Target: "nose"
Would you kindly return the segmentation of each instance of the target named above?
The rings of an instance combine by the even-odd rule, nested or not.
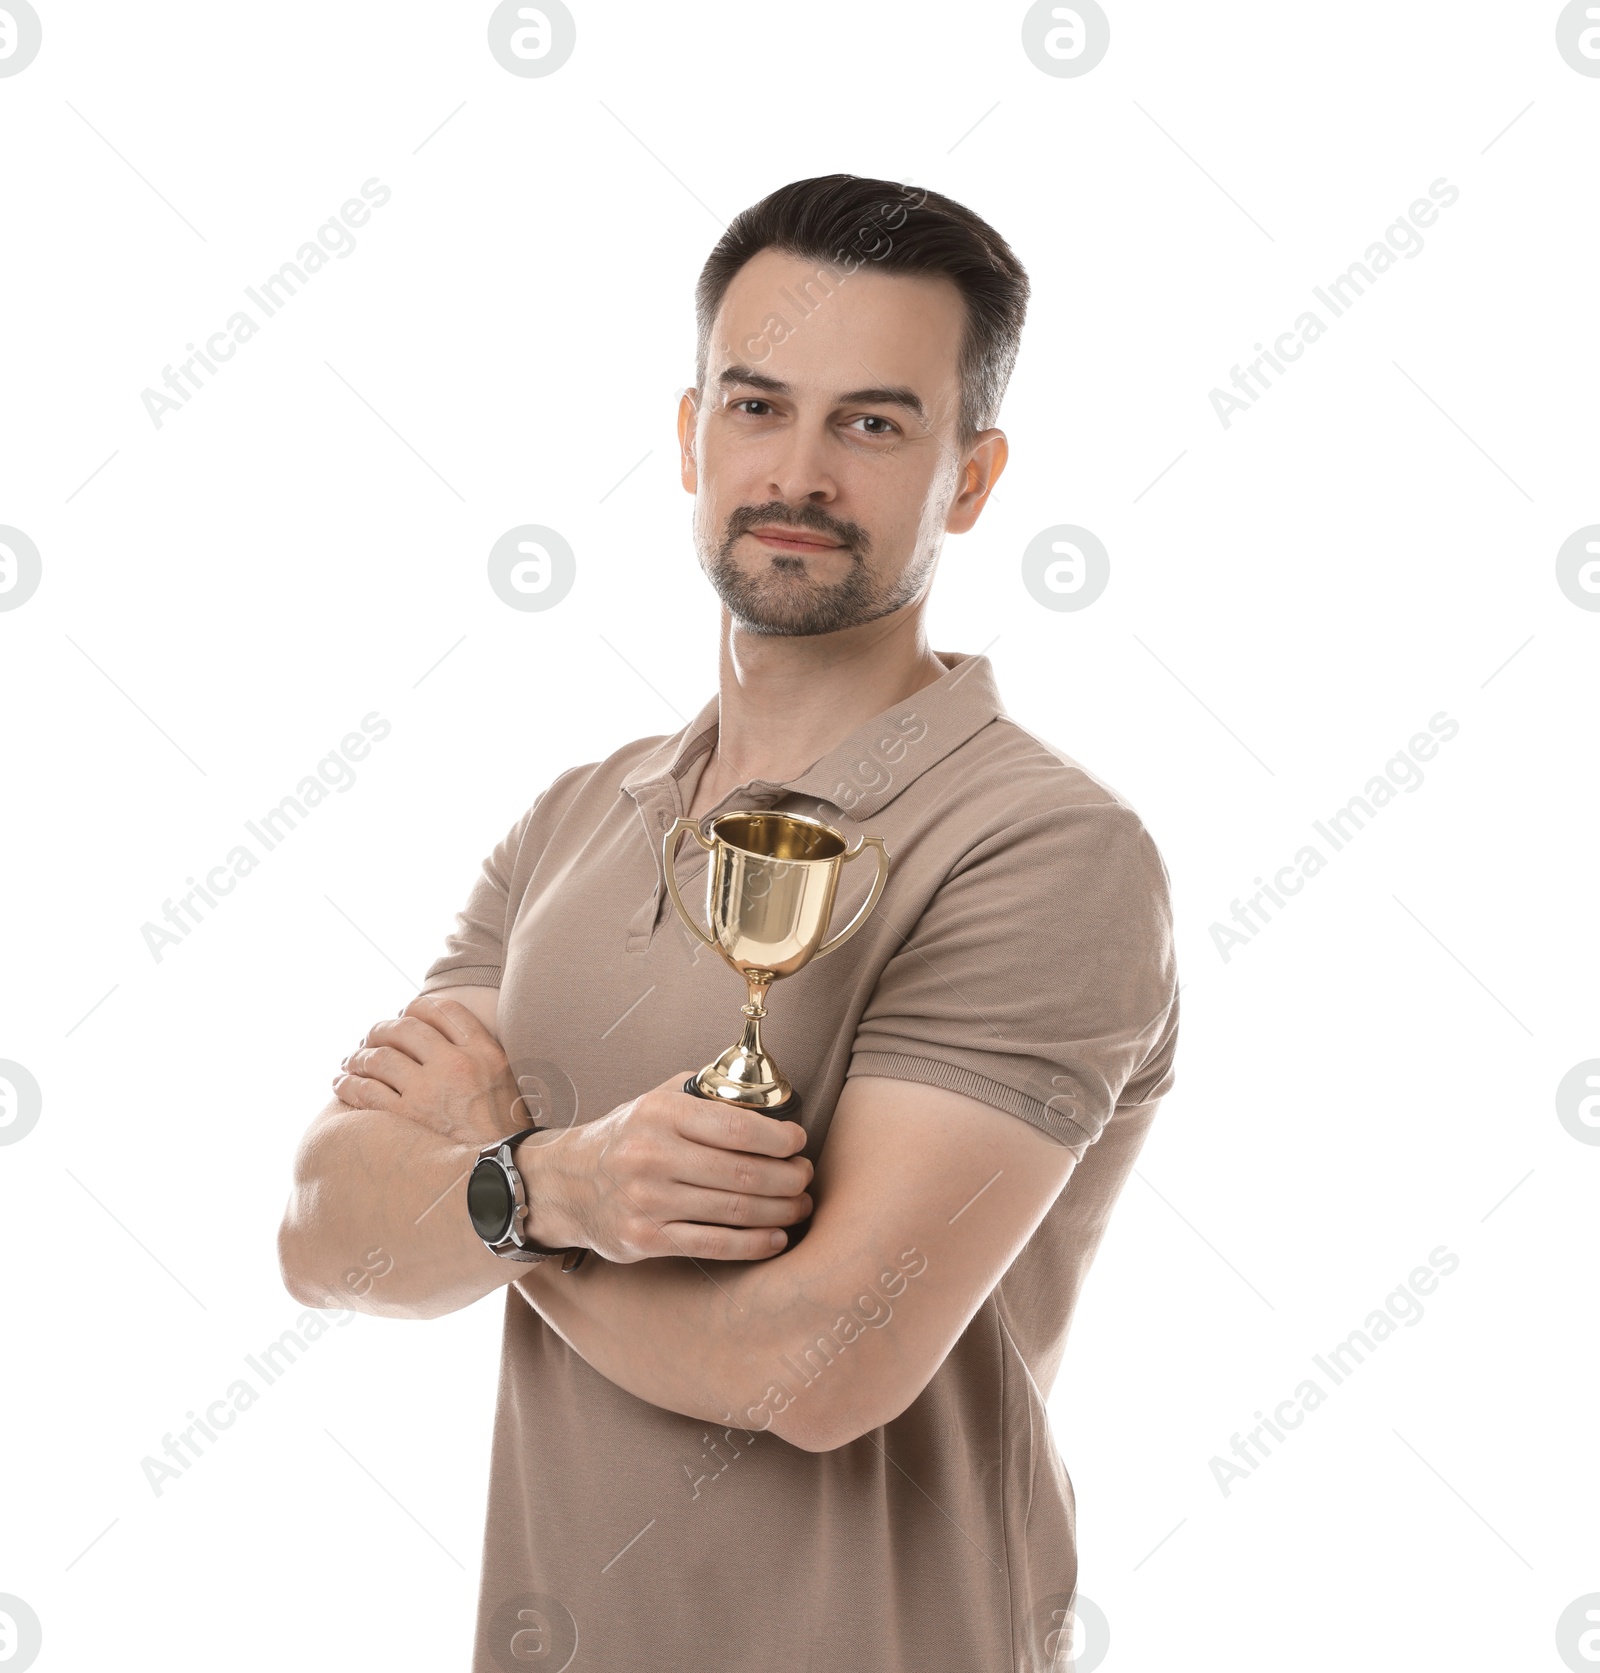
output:
[[[838,498],[838,486],[827,461],[825,435],[797,424],[788,429],[777,444],[778,450],[770,462],[768,488],[771,497],[790,505],[805,503],[829,504]]]

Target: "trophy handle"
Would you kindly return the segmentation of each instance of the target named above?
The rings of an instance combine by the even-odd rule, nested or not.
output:
[[[664,835],[662,853],[665,878],[671,900],[682,922],[698,940],[713,951],[719,951],[717,943],[699,927],[686,908],[680,892],[675,871],[674,853],[679,835],[686,830],[709,854],[716,844],[703,834],[697,821],[686,817],[679,817]]]
[[[876,850],[877,874],[869,895],[854,917],[841,931],[824,942],[814,956],[819,958],[832,951],[849,939],[864,923],[880,899],[888,877],[890,861],[883,839],[876,836],[863,836],[855,848],[847,851],[842,857],[841,863],[846,863],[857,857],[870,846]]]

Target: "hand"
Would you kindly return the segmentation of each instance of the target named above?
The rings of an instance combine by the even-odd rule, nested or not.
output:
[[[721,1260],[761,1260],[787,1247],[787,1237],[772,1230],[791,1225],[811,1214],[812,1163],[800,1154],[807,1137],[800,1124],[694,1097],[682,1091],[689,1069],[592,1122],[520,1142],[515,1158],[530,1195],[524,1234],[549,1247],[584,1246],[615,1263],[672,1255]]]
[[[455,1001],[422,996],[412,1001],[398,1018],[375,1023],[332,1081],[335,1094],[345,1103],[359,1109],[382,1110],[402,1115],[464,1146],[479,1148],[532,1122],[500,1043],[466,1007]]]

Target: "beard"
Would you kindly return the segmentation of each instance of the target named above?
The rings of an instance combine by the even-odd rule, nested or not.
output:
[[[857,523],[836,519],[810,503],[795,507],[777,501],[755,506],[741,506],[729,515],[721,543],[713,549],[697,535],[702,567],[732,618],[748,631],[765,635],[814,636],[862,625],[901,608],[917,596],[932,562],[914,561],[903,574],[887,582],[874,575],[866,560],[871,539]],[[747,573],[733,553],[738,541],[752,529],[766,525],[791,526],[824,534],[848,549],[852,567],[841,580],[830,583],[816,581],[808,574],[808,559],[797,554],[768,553],[756,573]]]

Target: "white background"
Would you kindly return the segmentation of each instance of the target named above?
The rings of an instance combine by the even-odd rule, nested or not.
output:
[[[38,1127],[0,1152],[5,1467],[0,1582],[44,1621],[43,1667],[458,1668],[472,1636],[501,1301],[425,1325],[361,1317],[330,1331],[159,1498],[140,1466],[300,1314],[279,1283],[274,1241],[296,1143],[352,1043],[413,995],[488,851],[555,773],[690,716],[714,689],[715,603],[694,562],[670,427],[693,366],[692,283],[725,218],[789,179],[846,169],[943,190],[993,221],[1030,269],[1035,299],[1005,412],[1012,464],[977,529],[947,548],[930,615],[938,648],[989,652],[1010,711],[1120,789],[1146,817],[1172,871],[1185,1005],[1178,1075],[1088,1281],[1051,1408],[1078,1498],[1082,1588],[1111,1624],[1105,1670],[1559,1667],[1557,1617],[1600,1583],[1594,1532],[1595,1192],[1600,1155],[1556,1119],[1557,1082],[1600,1050],[1593,955],[1595,615],[1557,589],[1556,548],[1599,515],[1593,170],[1600,88],[1557,54],[1554,4],[1112,5],[1110,52],[1081,78],[1044,75],[1021,50],[1022,5],[577,5],[577,51],[548,78],[509,75],[486,49],[488,6],[40,4],[44,49],[0,90],[0,518],[38,544],[43,583],[0,627],[5,799],[0,1048],[44,1089]],[[158,963],[140,933],[374,709],[393,724],[347,793],[334,795]],[[376,175],[393,199],[183,410],[155,428],[139,398]],[[1209,930],[1442,710],[1460,734],[1271,924],[1224,962]],[[1252,410],[1223,428],[1207,398],[1443,176],[1460,198]],[[1209,1466],[1442,1244],[1460,1267],[1255,1473],[1224,1496]],[[488,547],[518,523],[554,526],[577,552],[577,584],[551,612],[513,612],[487,586]],[[1060,522],[1091,528],[1111,553],[1110,586],[1083,612],[1045,610],[1021,585],[1022,548]]]

